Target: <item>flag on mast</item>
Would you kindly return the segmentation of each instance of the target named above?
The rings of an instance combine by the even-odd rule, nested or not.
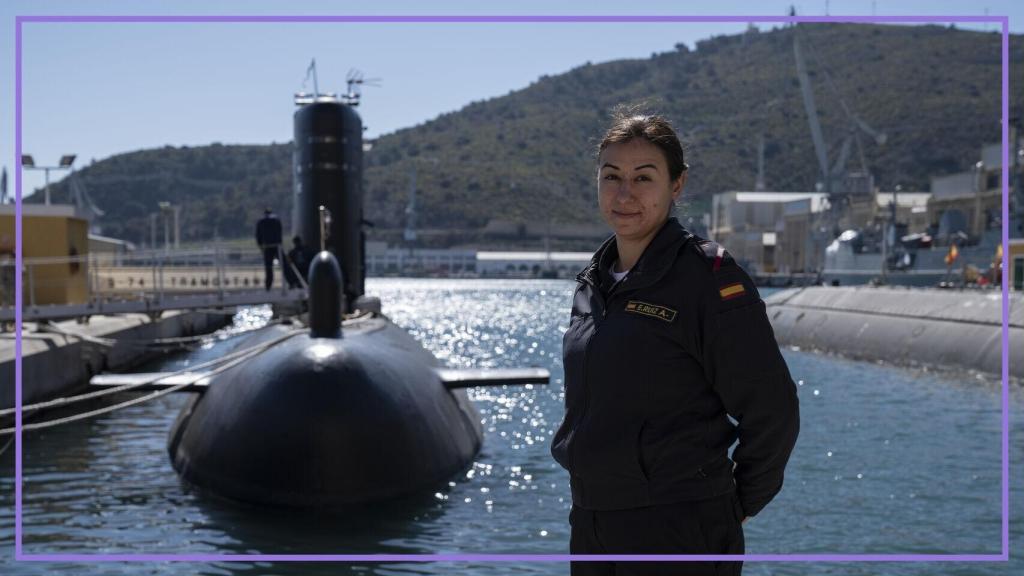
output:
[[[947,266],[952,265],[956,260],[958,258],[959,252],[956,244],[951,244],[949,251],[944,259]]]

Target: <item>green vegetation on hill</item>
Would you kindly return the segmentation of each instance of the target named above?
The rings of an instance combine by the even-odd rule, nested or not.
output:
[[[812,190],[819,175],[795,69],[792,36],[798,29],[790,28],[717,37],[645,59],[584,64],[562,75],[544,76],[527,87],[379,138],[365,157],[366,216],[380,229],[402,228],[412,167],[417,167],[419,223],[424,227],[462,230],[483,227],[488,220],[596,222],[593,151],[612,106],[645,99],[674,122],[688,142],[691,169],[686,193],[698,200],[719,191],[754,188],[759,134],[764,134],[766,183],[772,191]],[[1000,141],[1000,35],[933,26],[890,26],[825,24],[799,26],[824,133],[834,156],[850,125],[835,94],[842,95],[852,112],[889,137],[884,147],[863,138],[867,163],[882,189],[927,190],[930,177],[964,170],[977,161],[981,145]],[[288,225],[291,209],[291,145],[233,146],[214,145],[194,148],[165,148],[120,154],[78,171],[97,204],[108,213],[101,222],[105,234],[143,242],[149,235],[148,215],[162,199],[184,205],[183,240],[248,236],[264,205],[274,207]],[[1011,44],[1012,78],[1021,78],[1024,44],[1015,36]],[[1019,89],[1011,92],[1011,109],[1020,110],[1024,97]],[[57,202],[68,196],[64,183],[53,187]],[[856,152],[847,165],[858,166]]]

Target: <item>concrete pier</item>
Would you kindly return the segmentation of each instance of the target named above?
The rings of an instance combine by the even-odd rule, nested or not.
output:
[[[1002,294],[997,291],[960,291],[897,287],[826,287],[817,286],[784,290],[764,298],[779,345],[826,351],[857,359],[885,361],[907,366],[923,365],[976,370],[996,375],[1002,373]],[[1011,292],[1009,320],[1009,371],[1012,378],[1024,379],[1024,295]]]
[[[211,332],[229,323],[232,317],[228,313],[187,311],[167,312],[155,321],[145,314],[98,315],[92,317],[87,325],[69,321],[56,323],[57,328],[64,332],[80,334],[89,338],[99,338],[120,341],[108,346],[65,334],[39,331],[35,323],[25,323],[22,335],[22,404],[28,404],[71,393],[86,385],[91,376],[102,371],[123,371],[155,358],[156,352],[144,350],[132,342],[195,335]],[[0,337],[0,408],[12,408],[15,401],[15,333],[6,331]]]

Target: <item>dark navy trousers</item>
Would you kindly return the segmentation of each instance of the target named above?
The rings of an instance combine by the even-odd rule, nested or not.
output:
[[[269,291],[271,289],[273,282],[274,270],[274,261],[278,256],[279,249],[277,245],[273,245],[273,247],[263,247],[263,254],[265,269],[265,289]]]
[[[570,554],[744,554],[741,508],[734,492],[710,499],[613,511],[591,511],[572,506],[569,519],[571,527]],[[695,562],[691,561],[635,562],[573,561],[571,565],[571,576],[684,576],[739,576],[743,562]]]

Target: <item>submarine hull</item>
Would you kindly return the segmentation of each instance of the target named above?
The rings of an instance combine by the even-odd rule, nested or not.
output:
[[[869,361],[884,361],[907,366],[930,366],[977,370],[998,376],[1002,369],[1002,301],[1000,293],[993,291],[951,291],[897,287],[829,287],[825,286],[782,290],[764,298],[776,338],[781,345],[820,350]],[[1024,296],[1011,293],[1008,323],[1009,357],[1009,376],[1024,379]]]
[[[282,506],[338,506],[388,499],[426,490],[468,466],[479,449],[483,438],[478,414],[463,390],[448,390],[434,369],[439,362],[406,332],[381,315],[345,323],[343,338],[316,338],[307,333],[298,333],[241,364],[214,377],[205,393],[186,404],[170,433],[168,448],[173,465],[183,479],[196,486],[236,500]],[[238,346],[249,347],[287,334],[287,327],[273,326],[253,335]]]

